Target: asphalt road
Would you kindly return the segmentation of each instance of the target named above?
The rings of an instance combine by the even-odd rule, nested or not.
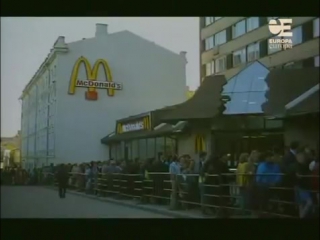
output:
[[[171,217],[142,210],[110,203],[100,201],[67,193],[66,199],[59,199],[57,191],[52,190],[40,187],[26,186],[25,187],[21,186],[1,186],[1,218],[171,218]]]

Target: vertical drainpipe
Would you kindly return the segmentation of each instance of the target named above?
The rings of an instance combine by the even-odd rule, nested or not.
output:
[[[37,146],[36,148],[37,144],[37,124],[38,108],[38,86],[36,83],[35,88],[36,88],[35,95],[35,113],[34,130],[34,155],[33,153],[34,157],[34,161],[37,165],[38,161],[37,156]]]
[[[30,164],[29,153],[29,128],[30,114],[29,97],[28,93],[27,95],[26,93],[27,101],[27,116],[26,133],[26,158],[28,162],[28,166]]]
[[[48,165],[49,148],[49,124],[50,120],[49,122],[50,112],[50,88],[51,76],[50,71],[47,65],[46,68],[48,72],[48,77],[49,75],[48,80],[49,80],[48,83],[48,87],[47,91],[48,89],[47,104],[47,133],[46,150],[46,165]]]

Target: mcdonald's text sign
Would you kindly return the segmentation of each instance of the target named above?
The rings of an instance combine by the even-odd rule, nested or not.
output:
[[[116,131],[119,134],[133,131],[146,130],[150,130],[151,128],[150,118],[149,116],[145,116],[145,117],[132,121],[125,123],[119,123],[118,121]]]
[[[113,82],[112,75],[111,71],[108,64],[106,60],[102,59],[97,59],[92,68],[89,61],[84,57],[80,57],[76,62],[73,68],[71,76],[69,89],[68,93],[72,95],[75,94],[76,87],[85,87],[89,89],[85,94],[86,100],[98,100],[98,94],[96,89],[100,88],[101,89],[106,89],[108,96],[114,96],[115,90],[122,90],[122,84]],[[78,79],[78,75],[81,64],[83,64],[85,68],[86,74],[86,79]],[[100,64],[103,70],[106,80],[104,81],[97,81]]]

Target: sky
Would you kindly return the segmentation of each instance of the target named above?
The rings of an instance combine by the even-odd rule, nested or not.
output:
[[[68,17],[1,17],[1,137],[13,137],[21,127],[21,102],[18,100],[24,88],[38,69],[50,51],[58,36],[65,36],[67,43],[86,38],[94,37],[95,31],[95,23],[101,23],[108,24],[108,31],[111,33],[126,30],[130,31],[146,39],[154,42],[159,45],[177,53],[183,51],[187,51],[187,84],[193,91],[199,86],[199,18],[195,17],[120,17],[104,17],[88,18],[80,17],[76,18]]]

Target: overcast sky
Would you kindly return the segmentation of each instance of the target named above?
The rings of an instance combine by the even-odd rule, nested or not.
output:
[[[66,36],[66,42],[70,42],[94,36],[96,23],[103,23],[108,24],[110,33],[124,30],[128,30],[177,53],[181,51],[187,51],[187,84],[192,89],[196,89],[199,84],[199,18],[176,17],[132,18],[111,18],[105,17],[93,18],[49,17],[45,18],[35,17],[1,17],[1,136],[14,136],[20,128],[21,105],[18,100],[24,88],[46,57],[58,36]]]

